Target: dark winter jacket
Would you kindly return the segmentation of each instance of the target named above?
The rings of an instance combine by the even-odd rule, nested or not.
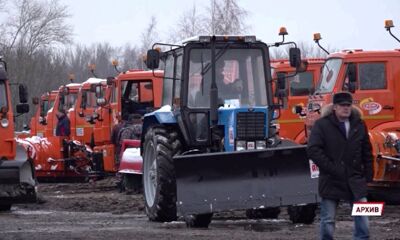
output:
[[[56,136],[69,136],[70,134],[70,121],[66,115],[63,115],[62,117],[58,119],[58,122],[56,128]]]
[[[319,193],[321,197],[330,199],[345,200],[358,200],[363,197],[367,197],[367,182],[372,181],[372,149],[368,134],[368,131],[364,122],[361,118],[359,110],[353,107],[350,119],[350,128],[347,140],[345,134],[340,129],[338,120],[333,111],[333,105],[327,105],[323,110],[320,119],[315,122],[310,135],[307,148],[308,157],[318,166],[320,171],[319,180]]]

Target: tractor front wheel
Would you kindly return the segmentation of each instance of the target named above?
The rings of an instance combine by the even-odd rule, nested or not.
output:
[[[143,153],[143,185],[146,213],[151,221],[167,222],[177,220],[176,199],[176,188],[175,173],[173,163],[173,156],[179,154],[181,150],[181,142],[177,132],[161,127],[152,127],[145,135]]]

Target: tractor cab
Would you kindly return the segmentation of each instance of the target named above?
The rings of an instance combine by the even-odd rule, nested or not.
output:
[[[273,125],[274,111],[283,106],[273,101],[272,82],[269,54],[269,46],[253,36],[200,36],[183,41],[182,45],[156,44],[148,52],[146,62],[148,68],[156,69],[162,64],[164,67],[162,108],[144,116],[141,150],[143,161],[143,183],[146,212],[151,221],[173,221],[179,216],[183,216],[189,226],[200,227],[207,227],[214,212],[238,209],[256,209],[300,204],[305,205],[317,202],[316,181],[310,177],[309,164],[304,147],[278,137]],[[298,70],[302,64],[299,48],[290,48],[290,65]],[[277,82],[278,100],[283,103],[285,97],[286,79],[281,77]],[[158,47],[167,47],[166,51],[161,51]]]

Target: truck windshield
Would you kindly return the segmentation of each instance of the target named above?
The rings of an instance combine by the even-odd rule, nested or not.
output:
[[[327,60],[323,67],[319,84],[316,90],[316,93],[328,93],[332,92],[336,82],[342,63],[342,59],[336,58],[335,59],[331,59]]]
[[[4,107],[8,107],[7,100],[7,96],[6,85],[4,81],[0,81],[0,108]]]
[[[217,58],[215,65],[216,82],[218,90],[218,103],[221,105],[227,104],[239,107],[244,106],[267,106],[266,85],[265,74],[264,70],[266,65],[264,61],[261,49],[231,49],[224,48],[217,50],[216,54]],[[210,108],[210,93],[212,72],[211,65],[211,49],[192,49],[190,53],[189,78],[188,101],[188,106],[194,108]]]

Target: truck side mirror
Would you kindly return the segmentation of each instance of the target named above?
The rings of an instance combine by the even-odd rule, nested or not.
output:
[[[286,81],[286,77],[285,73],[277,73],[277,86],[275,92],[275,96],[281,99],[287,97],[287,90]]]
[[[159,50],[151,49],[147,52],[146,64],[147,68],[152,69],[157,69],[159,66],[160,58],[160,54]]]
[[[347,76],[348,78],[348,91],[352,93],[354,93],[356,89],[356,81],[357,83],[356,70],[357,72],[356,65],[354,63],[350,63],[348,66]]]
[[[87,93],[86,91],[82,91],[81,103],[80,106],[82,109],[86,109],[87,97]]]
[[[108,86],[112,86],[114,84],[115,80],[115,78],[113,77],[107,77],[106,82],[106,83]]]
[[[286,81],[285,74],[283,73],[277,73],[277,89],[280,90],[285,90],[286,88]]]
[[[20,103],[16,105],[16,109],[17,113],[21,114],[29,112],[29,104],[27,103]]]
[[[300,67],[302,62],[301,59],[301,52],[299,48],[290,48],[289,50],[289,54],[290,66],[297,69],[298,68]]]
[[[26,85],[22,84],[19,84],[19,99],[20,103],[27,103],[28,101],[28,93]]]

